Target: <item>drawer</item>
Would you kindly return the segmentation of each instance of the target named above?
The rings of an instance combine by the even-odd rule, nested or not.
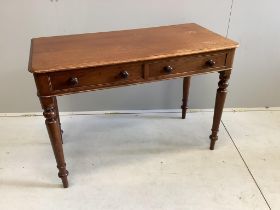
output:
[[[219,53],[217,54],[211,54],[196,56],[188,56],[178,57],[173,59],[169,59],[159,60],[155,62],[150,63],[149,66],[149,76],[150,78],[157,77],[165,77],[176,76],[176,74],[180,75],[188,72],[192,74],[199,73],[208,72],[216,70],[219,68],[225,68],[226,64],[226,53]]]
[[[95,86],[99,87],[106,86],[122,85],[123,84],[135,82],[143,80],[143,70],[141,64],[123,64],[123,65],[99,67],[90,68],[86,69],[74,70],[70,70],[59,72],[53,73],[49,75],[50,79],[51,90],[60,90],[72,88],[77,88],[85,86]]]

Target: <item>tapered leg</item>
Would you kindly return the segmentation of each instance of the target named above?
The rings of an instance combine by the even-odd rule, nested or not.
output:
[[[222,115],[224,104],[226,97],[227,93],[228,81],[229,80],[231,71],[229,70],[225,71],[218,72],[220,73],[219,78],[218,89],[217,89],[215,105],[213,121],[212,128],[212,132],[210,136],[211,143],[210,144],[210,150],[214,150],[215,143],[218,139],[218,135],[219,127]]]
[[[55,97],[54,96],[54,101],[55,109],[57,117],[61,132],[61,140],[63,145],[63,136],[62,138],[63,131],[61,127],[61,123],[60,119],[58,106],[57,102],[57,98]]]
[[[181,105],[182,113],[182,119],[185,119],[187,110],[188,108],[188,102],[189,90],[191,77],[185,77],[183,81],[183,91],[182,106]]]
[[[47,97],[45,98],[41,97],[40,100],[42,107],[44,111],[43,114],[46,119],[45,122],[48,132],[57,164],[57,167],[59,171],[58,175],[62,180],[63,185],[66,189],[68,186],[68,182],[67,178],[68,172],[66,169],[66,163],[65,163],[63,150],[61,136],[61,131],[58,119],[56,102],[56,98],[54,97]]]

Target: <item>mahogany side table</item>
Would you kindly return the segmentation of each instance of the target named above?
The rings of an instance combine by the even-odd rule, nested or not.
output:
[[[210,147],[212,151],[218,138],[218,131],[227,92],[228,82],[230,77],[235,50],[238,46],[238,43],[223,37],[196,24],[185,24],[138,29],[108,32],[92,33],[85,34],[35,38],[31,40],[31,44],[29,64],[29,71],[33,73],[37,89],[37,93],[42,107],[46,125],[59,171],[58,175],[61,179],[64,187],[68,187],[67,172],[63,151],[62,133],[56,96],[116,87],[170,79],[182,77],[183,81],[182,118],[184,119],[186,115],[190,81],[191,75],[203,74],[213,72],[219,72],[219,79],[214,112]]]

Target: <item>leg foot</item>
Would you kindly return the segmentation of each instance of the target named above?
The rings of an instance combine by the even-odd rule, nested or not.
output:
[[[60,173],[59,171],[58,175],[60,179],[61,178],[63,185],[64,188],[68,188],[69,184],[68,186],[68,181],[67,177],[69,173],[67,172],[69,171],[65,170],[65,173]]]
[[[218,139],[218,138],[217,134],[216,136],[210,135],[209,137],[211,141],[210,144],[210,150],[214,150],[215,144]]]
[[[188,97],[189,93],[190,81],[191,77],[185,77],[183,81],[183,91],[182,106],[181,105],[182,113],[182,119],[185,119],[187,110],[188,108]]]
[[[184,107],[186,108],[182,108],[182,119],[185,119],[186,118],[186,114],[188,107]]]
[[[63,186],[64,188],[68,188],[69,184],[68,186],[68,182],[67,177],[63,177],[65,178],[62,178]]]

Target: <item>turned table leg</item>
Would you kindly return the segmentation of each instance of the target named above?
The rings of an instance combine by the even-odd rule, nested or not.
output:
[[[65,163],[63,150],[62,143],[61,131],[58,118],[58,112],[56,102],[56,98],[54,97],[40,97],[40,101],[43,109],[44,110],[43,114],[46,119],[45,122],[48,132],[57,164],[57,167],[59,171],[58,175],[62,180],[63,185],[66,189],[68,186],[68,182],[67,178],[68,172],[66,169],[66,163]]]
[[[219,80],[218,87],[216,95],[216,99],[215,104],[213,121],[212,128],[212,132],[210,136],[211,143],[210,144],[210,150],[214,150],[215,143],[218,139],[218,135],[219,127],[222,115],[224,104],[226,97],[227,93],[228,81],[230,77],[231,71],[229,70],[225,71],[223,71],[219,72]]]
[[[183,82],[183,91],[182,106],[181,105],[182,113],[182,119],[185,119],[187,110],[188,108],[188,99],[189,93],[190,81],[191,77],[184,77]]]
[[[54,97],[54,101],[55,109],[57,117],[57,118],[61,132],[61,140],[63,145],[63,136],[62,138],[63,131],[61,127],[61,123],[60,118],[58,106],[57,99],[58,98]]]

